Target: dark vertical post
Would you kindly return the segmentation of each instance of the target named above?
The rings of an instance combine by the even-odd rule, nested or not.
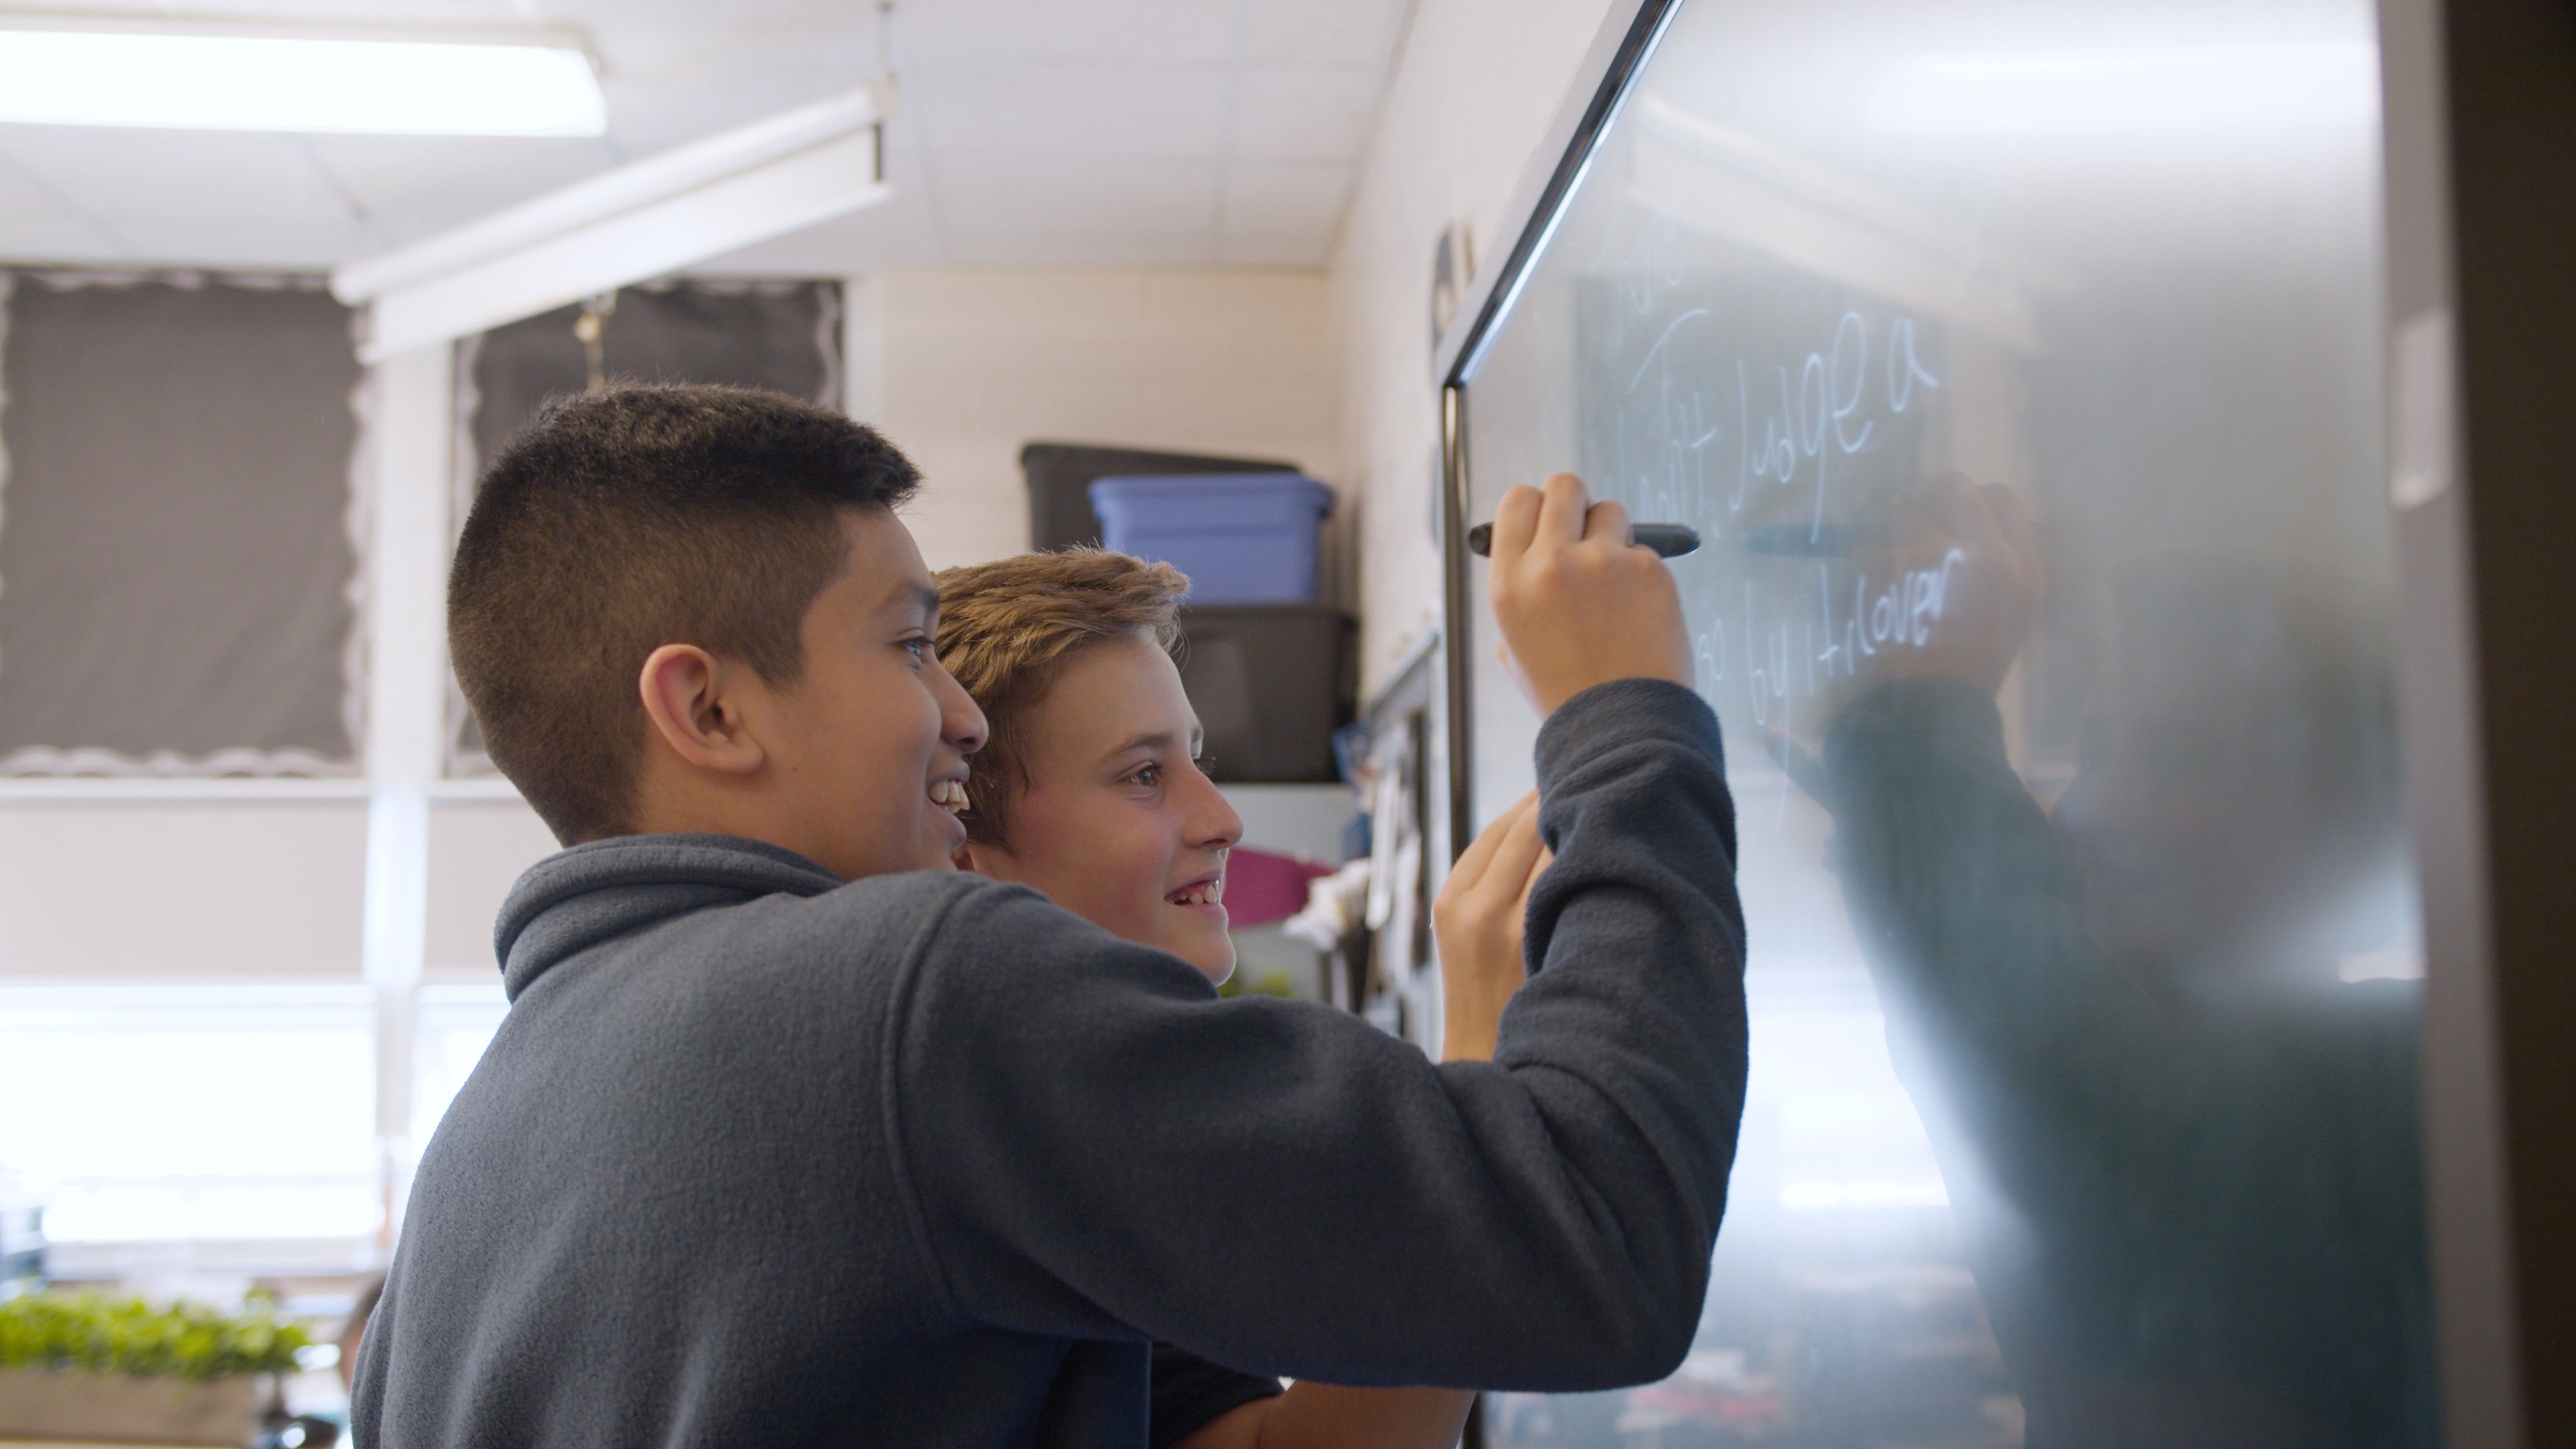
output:
[[[1469,476],[1464,414],[1466,389],[1453,383],[1441,389],[1442,462],[1442,548],[1444,556],[1444,596],[1441,646],[1447,696],[1447,792],[1452,860],[1465,849],[1475,834],[1472,792],[1472,617],[1466,544]]]
[[[2576,1441],[2576,1200],[2576,805],[2576,558],[2576,369],[2569,349],[2576,344],[2576,8],[2561,0],[2454,0],[2445,23],[2465,460],[2486,781],[2489,884],[2520,1344],[2522,1421],[2530,1445]]]
[[[2398,503],[2402,675],[2410,791],[2425,888],[2428,953],[2425,1130],[2433,1200],[2449,1441],[2457,1449],[2556,1444],[2576,1438],[2576,1221],[2576,862],[2576,594],[2576,365],[2576,8],[2561,0],[2383,0],[2388,146],[2391,456]]]

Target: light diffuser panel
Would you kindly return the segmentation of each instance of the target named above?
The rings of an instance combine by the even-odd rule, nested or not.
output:
[[[517,136],[589,136],[605,130],[605,103],[587,57],[576,49],[533,45],[0,29],[0,123],[268,131]]]

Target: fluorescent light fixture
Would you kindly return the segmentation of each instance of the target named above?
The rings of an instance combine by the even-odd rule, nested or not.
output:
[[[1866,102],[1863,121],[1875,130],[1936,135],[2097,135],[2107,132],[2215,131],[2347,124],[2376,114],[2379,98],[2378,51],[2364,42],[2210,47],[2148,47],[1937,54],[1908,59],[1891,68]]]
[[[577,47],[557,42],[529,44],[0,28],[0,122],[69,125],[295,132],[517,136],[590,136],[605,130],[605,105],[588,57]]]
[[[332,273],[331,289],[343,303],[371,305],[369,336],[360,354],[368,362],[484,330],[680,268],[877,203],[890,194],[882,178],[878,126],[882,113],[873,90],[859,89],[638,161],[389,253],[345,265]]]

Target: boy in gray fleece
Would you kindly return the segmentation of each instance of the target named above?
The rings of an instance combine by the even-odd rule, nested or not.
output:
[[[932,582],[893,509],[918,482],[900,453],[850,420],[767,394],[656,386],[559,402],[492,465],[460,541],[450,591],[451,656],[493,757],[569,847],[518,882],[495,929],[511,1014],[421,1158],[399,1256],[360,1354],[351,1420],[361,1446],[837,1444],[1140,1446],[1152,1342],[1242,1370],[1345,1383],[1597,1390],[1668,1373],[1693,1339],[1741,1108],[1746,1052],[1732,823],[1713,716],[1688,688],[1690,657],[1670,574],[1568,475],[1508,495],[1496,521],[1491,579],[1506,645],[1548,719],[1537,744],[1542,828],[1557,859],[1533,891],[1526,940],[1533,977],[1506,1013],[1493,1062],[1443,1064],[1326,1007],[1250,997],[1224,1002],[1189,964],[1113,937],[1019,887],[946,869],[981,715],[937,665]]]

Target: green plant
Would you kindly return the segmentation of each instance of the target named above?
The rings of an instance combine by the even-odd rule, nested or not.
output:
[[[0,1304],[0,1369],[62,1370],[201,1381],[244,1374],[290,1372],[296,1367],[295,1352],[311,1342],[302,1327],[278,1323],[265,1305],[231,1316],[200,1305],[183,1303],[157,1308],[139,1299],[117,1300],[95,1295],[29,1294]]]
[[[1218,986],[1220,996],[1229,999],[1247,995],[1255,995],[1294,999],[1295,993],[1286,971],[1272,971],[1246,981],[1244,973],[1238,972]]]

